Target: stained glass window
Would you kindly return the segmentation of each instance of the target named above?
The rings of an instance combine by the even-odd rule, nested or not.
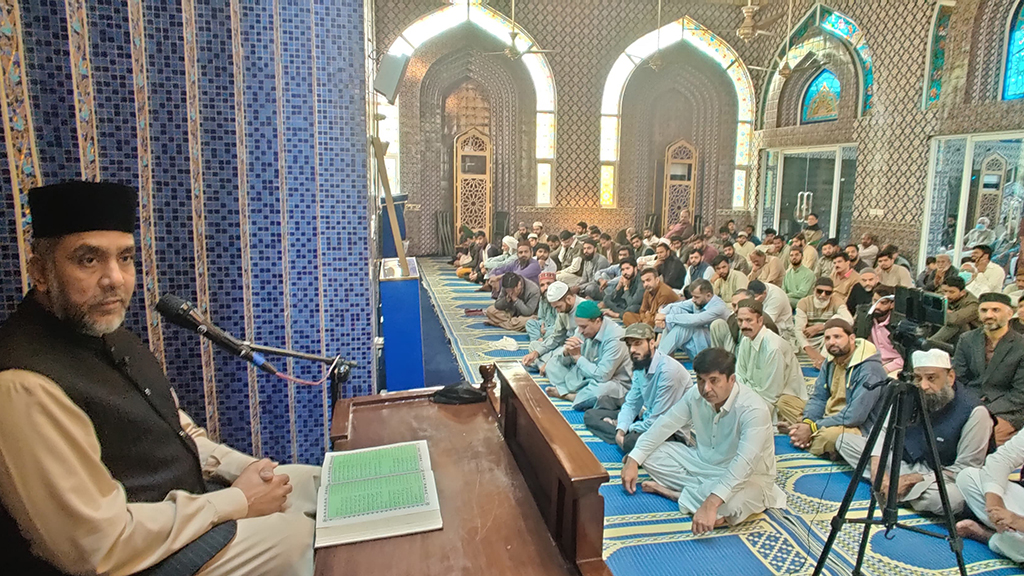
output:
[[[615,166],[611,165],[601,165],[600,190],[600,203],[601,207],[610,208],[615,208]]]
[[[425,42],[454,27],[468,22],[478,27],[506,46],[511,44],[511,21],[501,14],[482,4],[481,0],[448,0],[448,5],[422,17],[403,31],[389,48],[388,53],[395,55],[410,55]],[[520,59],[533,81],[536,97],[537,126],[535,156],[539,161],[537,165],[538,178],[536,196],[538,205],[549,205],[551,201],[552,165],[556,149],[555,88],[552,73],[545,56],[541,54],[524,54]],[[398,181],[397,175],[400,162],[397,140],[398,130],[398,105],[396,104],[384,115],[394,119],[393,124],[383,121],[379,127],[381,138],[385,140],[390,136],[394,143],[389,149],[387,156],[387,165],[396,189]],[[517,24],[516,47],[522,52],[534,46],[534,40]]]
[[[822,71],[810,82],[804,95],[801,113],[801,123],[806,124],[836,120],[838,116],[838,108],[841,95],[841,88],[837,77],[828,69]]]
[[[931,107],[939,101],[941,93],[944,71],[946,44],[953,7],[948,5],[940,4],[937,8],[933,30],[931,52],[929,58],[929,75],[927,79],[925,102],[926,107]]]
[[[1007,50],[1006,67],[1004,77],[1003,97],[1005,100],[1016,99],[1024,97],[1024,0],[1017,5],[1010,25],[1009,36],[1007,42]]]

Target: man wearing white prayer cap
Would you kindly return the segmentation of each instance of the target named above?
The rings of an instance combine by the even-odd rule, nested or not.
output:
[[[941,350],[933,349],[926,351],[915,351],[911,357],[915,385],[921,389],[922,401],[915,408],[910,419],[906,424],[906,433],[898,486],[898,502],[909,504],[915,511],[939,514],[943,512],[937,482],[930,465],[929,450],[921,410],[928,410],[934,433],[950,504],[953,514],[961,512],[966,501],[955,481],[958,473],[967,468],[981,466],[990,448],[994,421],[987,409],[970,390],[955,386],[955,377],[949,355]],[[867,438],[854,434],[842,434],[836,441],[837,450],[849,464],[856,465],[866,447]],[[889,482],[888,474],[889,466],[879,461],[885,433],[885,428],[873,448],[870,470],[865,470],[865,477],[872,482],[877,474],[883,474],[881,499],[885,497]],[[885,423],[886,428],[892,424],[891,413]]]
[[[550,239],[547,233],[544,232],[544,227],[543,223],[539,221],[535,221],[532,225],[532,232],[537,235],[537,242],[541,244],[549,244]],[[553,239],[556,241],[559,239],[555,238]]]
[[[560,281],[555,281],[549,285],[545,297],[557,314],[556,320],[553,327],[547,331],[543,340],[534,341],[529,344],[530,352],[525,355],[521,361],[526,368],[538,370],[543,376],[548,359],[555,353],[560,353],[567,339],[576,331],[575,314],[576,308],[581,299],[571,293],[568,285]]]
[[[518,240],[512,236],[505,236],[502,241],[503,251],[500,255],[485,260],[483,264],[484,270],[486,273],[515,259],[519,244]]]

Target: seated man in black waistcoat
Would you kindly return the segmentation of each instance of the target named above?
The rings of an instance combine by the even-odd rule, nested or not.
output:
[[[285,466],[247,456],[213,441],[178,408],[177,399],[158,361],[138,337],[121,327],[136,283],[134,231],[138,198],[135,189],[108,183],[70,182],[31,190],[29,196],[34,232],[29,270],[33,286],[14,314],[0,326],[0,539],[4,544],[3,573],[22,575],[102,574],[127,575],[146,570],[198,539],[197,545],[236,520],[234,537],[229,532],[198,565],[200,575],[311,575],[317,467]],[[232,486],[209,492],[205,481],[216,480]]]
[[[911,356],[915,384],[923,391],[923,405],[915,406],[913,415],[906,425],[904,447],[901,462],[897,501],[909,504],[915,511],[939,514],[943,513],[938,485],[926,454],[929,449],[920,410],[928,410],[944,474],[943,479],[953,514],[959,514],[964,507],[965,499],[955,483],[958,473],[967,467],[981,467],[990,449],[995,449],[992,442],[993,420],[991,414],[970,390],[955,384],[955,377],[949,355],[943,351],[935,349],[927,351],[915,351]],[[847,462],[855,467],[866,447],[867,437],[857,434],[843,433],[836,441],[837,450]],[[884,475],[882,486],[883,493],[888,489],[889,464],[879,462],[886,427],[892,424],[891,418],[886,421],[880,437],[873,448],[870,469],[863,474],[871,482],[879,473]]]

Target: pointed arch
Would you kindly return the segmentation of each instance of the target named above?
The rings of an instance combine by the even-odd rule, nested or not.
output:
[[[868,115],[873,108],[874,86],[874,71],[872,53],[864,37],[864,33],[853,20],[841,13],[821,3],[816,3],[790,32],[789,41],[783,40],[766,78],[760,107],[759,124],[764,128],[764,116],[771,94],[777,94],[786,80],[779,74],[779,70],[786,62],[791,69],[795,68],[810,54],[822,51],[826,48],[826,40],[819,35],[808,35],[816,29],[832,36],[841,42],[849,51],[856,64],[857,79],[859,84],[858,99],[858,118]]]
[[[730,78],[734,86],[738,102],[736,151],[732,203],[732,208],[743,208],[746,200],[746,185],[749,166],[754,110],[754,89],[748,70],[733,48],[723,40],[690,17],[685,16],[645,35],[628,46],[615,61],[606,79],[602,99],[600,129],[600,206],[613,209],[617,204],[616,190],[620,145],[620,125],[622,97],[630,76],[643,62],[658,51],[681,42],[689,44],[714,60]]]
[[[1024,0],[1020,0],[1015,4],[1008,17],[1003,72],[1001,78],[1001,88],[1000,93],[1003,100],[1012,100],[1024,97]]]
[[[838,109],[841,96],[841,85],[837,76],[831,71],[825,68],[815,75],[807,85],[801,98],[800,124],[807,124],[834,121],[838,118]]]
[[[397,37],[388,49],[388,54],[410,56],[425,42],[459,25],[468,22],[478,27],[506,46],[511,46],[512,40],[509,33],[513,25],[503,14],[481,4],[481,0],[448,0],[449,4],[422,17],[414,22]],[[519,59],[524,65],[533,83],[536,97],[536,127],[535,158],[537,165],[537,183],[536,202],[539,207],[551,205],[557,134],[556,113],[557,97],[551,69],[545,54],[531,53],[522,55]],[[537,47],[535,41],[518,23],[514,28],[518,35],[515,41],[517,49],[521,52]],[[387,155],[389,173],[398,175],[400,163],[399,149],[396,145]],[[388,110],[392,115],[394,126],[389,130],[397,136],[397,121],[400,103],[396,101]]]

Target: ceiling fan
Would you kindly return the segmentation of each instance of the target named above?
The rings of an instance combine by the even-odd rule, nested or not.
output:
[[[528,45],[527,50],[521,50],[517,47],[516,43],[519,33],[516,28],[516,1],[512,0],[511,11],[511,23],[509,35],[511,42],[509,46],[503,50],[498,52],[486,52],[485,55],[504,55],[511,60],[519,60],[523,55],[530,54],[556,53],[556,50],[547,50],[533,49],[533,44]]]
[[[736,31],[737,36],[746,42],[750,42],[759,35],[773,36],[776,35],[766,30],[783,17],[782,13],[762,21],[758,22],[755,17],[760,7],[753,4],[753,0],[748,0],[748,5],[741,8],[744,16],[744,20]]]
[[[814,52],[810,52],[802,58],[795,68],[790,64],[788,55],[791,49],[791,40],[793,0],[789,0],[787,12],[786,39],[786,49],[783,58],[782,65],[777,69],[777,73],[784,79],[788,79],[795,72],[809,68],[821,66],[821,63]],[[768,68],[751,65],[747,65],[747,69],[752,69],[770,72],[775,72],[775,68]],[[756,12],[757,8],[748,4],[748,6],[743,8],[745,16],[747,14],[747,10],[751,8]],[[765,21],[759,25],[762,27],[771,22]],[[781,18],[781,14],[774,18],[776,19]],[[740,30],[736,31],[739,35]]]

